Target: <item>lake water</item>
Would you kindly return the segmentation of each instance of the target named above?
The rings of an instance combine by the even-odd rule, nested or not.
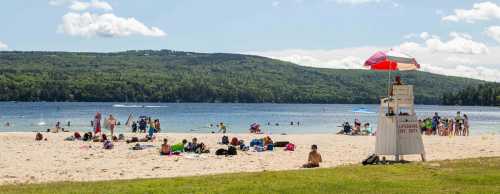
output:
[[[330,133],[338,131],[342,122],[348,121],[352,123],[356,117],[364,123],[369,122],[376,129],[378,105],[326,104],[245,104],[211,103],[136,103],[132,104],[118,103],[61,102],[0,102],[0,131],[41,131],[54,127],[58,120],[64,125],[70,120],[72,127],[64,127],[73,130],[91,130],[90,122],[97,111],[102,112],[104,117],[112,113],[124,125],[130,113],[137,119],[140,115],[149,116],[160,119],[163,132],[196,132],[205,133],[217,129],[208,127],[210,123],[215,124],[222,122],[226,124],[231,132],[247,132],[250,124],[259,122],[265,132],[276,133]],[[468,114],[471,125],[471,134],[500,133],[500,108],[496,107],[433,106],[425,105],[416,105],[416,111],[419,117],[430,117],[434,112],[438,112],[441,116],[453,117],[459,111]],[[362,113],[352,111],[363,107],[366,111]],[[129,130],[122,125],[117,128],[123,132]],[[8,121],[11,126],[5,126]],[[294,121],[294,125],[289,124]],[[300,121],[300,125],[295,124]]]

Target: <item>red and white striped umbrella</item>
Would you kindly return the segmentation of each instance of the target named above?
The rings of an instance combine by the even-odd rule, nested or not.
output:
[[[420,64],[412,57],[406,54],[392,50],[387,51],[381,51],[377,52],[373,55],[365,62],[364,66],[369,66],[371,70],[391,71],[395,71],[397,70],[402,71],[415,70],[420,68]]]

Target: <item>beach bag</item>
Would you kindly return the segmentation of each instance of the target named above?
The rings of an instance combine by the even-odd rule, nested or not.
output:
[[[87,141],[91,140],[91,138],[88,133],[85,133],[82,139],[83,141]]]
[[[239,144],[239,142],[237,137],[233,137],[230,144],[234,146],[238,146]]]
[[[106,135],[104,134],[102,134],[102,140],[103,142],[107,140],[108,140]]]
[[[215,154],[218,155],[227,155],[228,154],[228,150],[226,150],[222,148],[221,148],[217,150],[216,150]]]
[[[371,154],[373,155],[367,156],[369,157],[362,161],[363,166],[364,165],[371,165],[378,164],[380,160],[379,158],[380,157],[375,154]]]
[[[141,150],[144,148],[138,143],[136,144],[132,147],[132,150]]]
[[[71,136],[66,138],[65,137],[65,141],[74,141],[75,139],[75,137]]]
[[[37,133],[35,139],[36,141],[40,141],[43,140],[43,135],[41,133]]]
[[[267,146],[267,150],[272,151],[273,151],[274,145],[272,144],[268,144]]]
[[[263,152],[264,151],[264,147],[260,146],[255,146],[255,151],[259,152]]]
[[[245,144],[240,144],[240,150],[244,151],[248,151],[249,150],[249,146],[245,146]]]
[[[290,143],[287,141],[279,141],[274,143],[274,147],[286,147],[287,143],[288,144]]]
[[[228,149],[227,154],[230,155],[237,155],[237,151],[235,147],[233,146],[229,146]]]
[[[111,141],[107,140],[105,142],[104,140],[103,147],[105,149],[112,149],[113,147],[113,145]]]
[[[252,147],[257,146],[263,146],[263,140],[261,139],[253,139],[250,143],[251,148]]]
[[[229,141],[228,136],[223,136],[222,139],[221,143],[225,145],[229,144]]]
[[[74,135],[75,139],[80,140],[81,138],[81,136],[79,132],[75,132]]]
[[[295,149],[295,145],[291,143],[290,143],[286,145],[285,150],[286,151],[294,151]]]
[[[119,140],[124,140],[125,138],[126,137],[122,134],[119,134],[118,139]]]

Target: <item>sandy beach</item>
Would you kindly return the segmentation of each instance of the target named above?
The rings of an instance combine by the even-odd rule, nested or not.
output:
[[[113,150],[104,150],[101,143],[94,143],[79,141],[63,141],[73,133],[42,133],[49,141],[34,141],[35,133],[0,133],[0,184],[37,183],[60,181],[88,181],[147,178],[188,176],[240,172],[268,171],[298,169],[306,160],[310,145],[317,144],[323,157],[322,168],[348,164],[358,163],[374,150],[375,136],[348,136],[328,134],[312,134],[270,135],[274,141],[289,141],[297,145],[296,151],[292,152],[284,151],[280,148],[266,152],[243,152],[239,151],[237,156],[228,157],[215,155],[215,150],[226,146],[217,144],[222,134],[160,134],[157,141],[142,144],[155,146],[141,150],[131,150],[132,145],[124,142],[116,142]],[[437,160],[495,156],[500,156],[500,135],[483,135],[482,136],[454,137],[424,136],[424,143],[428,160]],[[186,154],[179,156],[161,156],[157,153],[162,142],[158,139],[168,138],[169,143],[176,143],[185,138],[189,140],[194,136],[210,148],[211,154],[196,155]],[[248,142],[252,139],[264,135],[240,134],[228,134],[230,138],[235,136]],[[404,160],[418,161],[420,156],[405,156]],[[128,138],[135,134],[126,134]]]

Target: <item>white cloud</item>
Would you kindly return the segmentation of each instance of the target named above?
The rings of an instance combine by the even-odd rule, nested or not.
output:
[[[356,5],[361,4],[374,3],[378,3],[382,1],[383,0],[335,0],[336,3],[343,4],[347,4]],[[398,5],[399,7],[399,4]]]
[[[273,7],[279,7],[280,5],[280,1],[273,1],[272,4]]]
[[[8,45],[0,41],[0,50],[7,50],[8,49]]]
[[[134,18],[126,18],[118,17],[111,13],[99,14],[93,14],[88,12],[82,13],[77,13],[71,12],[64,15],[62,19],[62,24],[59,25],[58,31],[72,36],[95,37],[95,36],[104,37],[121,37],[133,35],[139,35],[157,37],[166,36],[166,33],[156,27],[148,27]]]
[[[431,35],[426,32],[420,33],[420,38],[425,42],[422,44],[414,42],[405,42],[398,47],[405,52],[410,52],[422,50],[426,50],[430,52],[444,52],[448,53],[469,54],[482,54],[490,52],[488,48],[484,43],[473,41],[471,36],[467,34],[463,33],[451,32],[449,35],[451,39],[447,41],[442,41],[441,38],[435,35]]]
[[[365,60],[377,51],[386,50],[391,48],[415,57],[421,65],[421,71],[453,76],[458,76],[500,82],[500,68],[498,58],[500,55],[500,47],[488,47],[482,43],[473,41],[470,35],[456,32],[451,32],[449,40],[443,41],[440,37],[427,33],[412,33],[412,38],[420,38],[419,41],[411,42],[405,42],[399,45],[393,46],[371,46],[348,48],[325,50],[316,50],[294,49],[254,52],[246,52],[246,54],[253,54],[288,61],[305,66],[340,69],[363,69]]]
[[[69,8],[74,11],[84,11],[88,9],[101,9],[106,11],[110,11],[113,9],[111,5],[105,1],[93,0],[89,2],[75,1],[73,1]]]
[[[494,3],[487,1],[489,2],[485,2],[477,3],[473,4],[473,8],[468,10],[462,9],[458,9],[454,10],[454,14],[443,17],[442,18],[443,21],[454,21],[452,22],[464,21],[469,23],[473,23],[476,21],[495,19],[500,19],[500,6]]]
[[[91,9],[109,11],[113,10],[112,6],[107,2],[106,1],[94,0],[89,1],[69,0],[52,0],[48,2],[50,5],[57,6],[68,5],[68,8],[72,10],[73,11],[83,11]]]
[[[486,34],[495,40],[500,43],[500,26],[490,26],[492,27],[488,27],[485,32]]]

